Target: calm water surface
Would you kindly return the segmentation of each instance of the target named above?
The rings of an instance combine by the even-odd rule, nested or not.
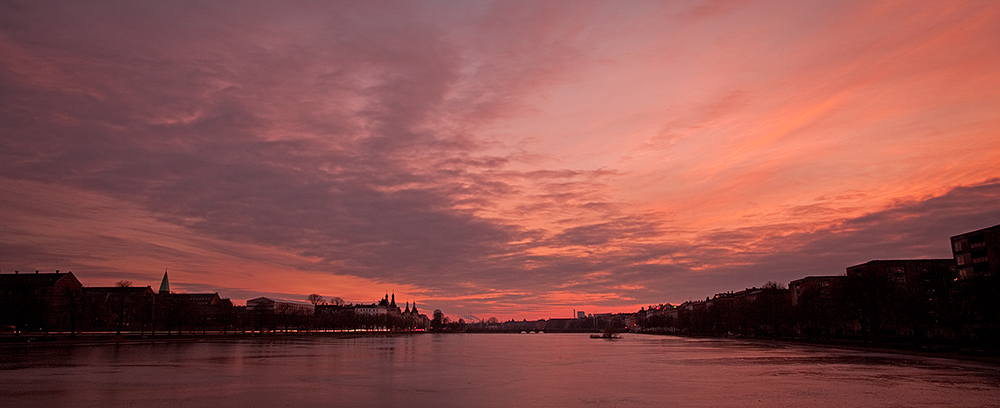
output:
[[[409,407],[766,407],[779,406],[842,407],[1000,407],[1000,366],[941,359],[797,346],[781,346],[734,340],[713,340],[634,335],[615,341],[589,339],[587,334],[428,334],[398,337],[342,339],[321,337],[289,340],[247,340],[199,343],[110,345],[45,348],[0,349],[0,407]]]

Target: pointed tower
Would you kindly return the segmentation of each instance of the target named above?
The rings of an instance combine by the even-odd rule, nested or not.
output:
[[[393,292],[390,305],[392,307],[396,307],[395,298],[394,292]]]
[[[159,288],[159,294],[169,294],[169,283],[166,269]]]

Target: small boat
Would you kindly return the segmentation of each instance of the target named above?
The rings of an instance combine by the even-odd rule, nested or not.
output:
[[[617,332],[609,329],[604,331],[604,333],[599,335],[596,334],[589,336],[593,339],[604,339],[613,340],[622,338]]]

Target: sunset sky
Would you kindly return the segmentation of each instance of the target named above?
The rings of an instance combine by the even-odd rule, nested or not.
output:
[[[426,314],[437,308],[454,317],[517,319],[569,317],[574,309],[590,313],[630,312],[651,304],[674,303],[811,275],[842,275],[846,267],[876,259],[949,258],[949,236],[1000,223],[1000,1],[608,1],[290,1],[0,1],[0,272],[71,270],[86,286],[105,286],[122,279],[156,288],[165,269],[175,291],[217,292],[239,304],[258,295],[300,300],[313,293],[367,303],[394,292],[399,303],[416,300]]]

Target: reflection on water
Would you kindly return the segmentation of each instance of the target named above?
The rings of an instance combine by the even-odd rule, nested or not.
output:
[[[618,407],[813,406],[821,407],[884,406],[1000,406],[1000,367],[987,364],[907,356],[796,346],[778,346],[751,342],[634,335],[615,341],[590,339],[586,334],[430,334],[413,336],[345,339],[322,337],[303,339],[85,346],[62,348],[0,349],[0,407],[108,406],[167,407],[271,406],[418,407],[573,407],[577,406]]]

